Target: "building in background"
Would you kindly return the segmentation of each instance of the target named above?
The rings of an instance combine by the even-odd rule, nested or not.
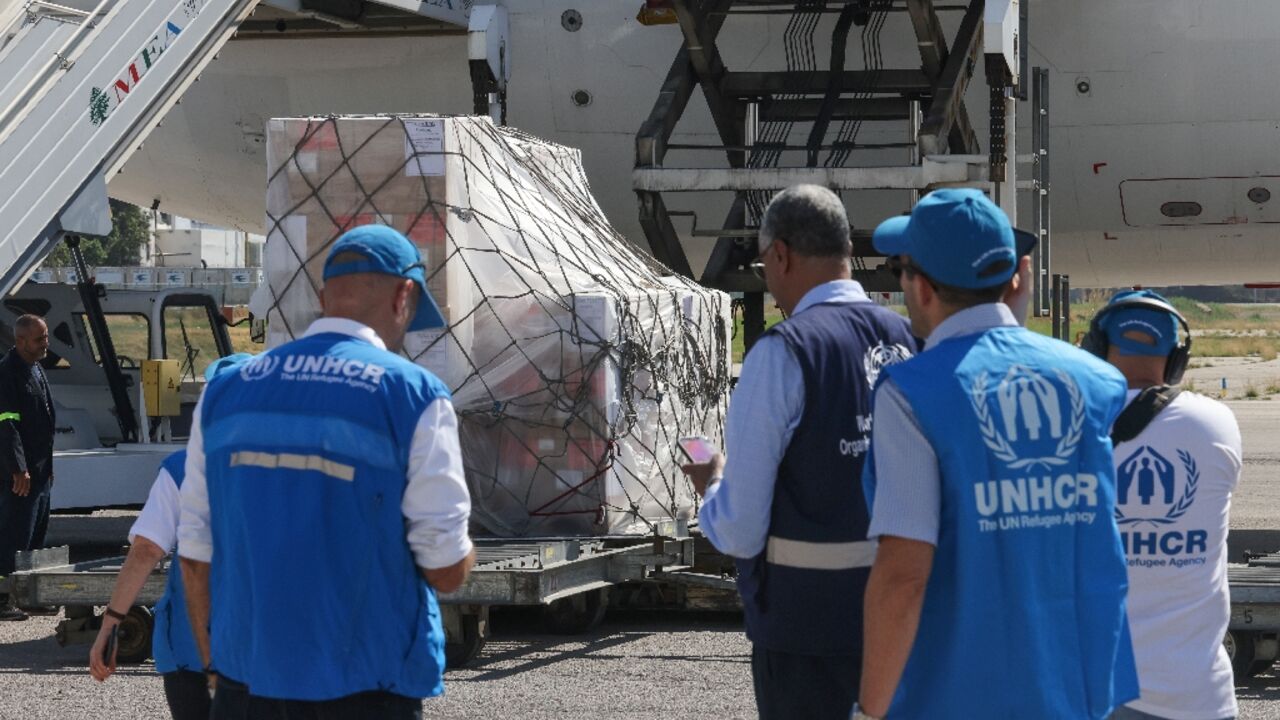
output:
[[[201,268],[242,268],[261,267],[263,236],[225,229],[197,221],[157,212],[152,241],[149,245],[147,253],[154,267]]]

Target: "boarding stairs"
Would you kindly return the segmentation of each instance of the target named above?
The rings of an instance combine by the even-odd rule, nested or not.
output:
[[[763,281],[750,272],[760,218],[772,192],[796,183],[814,183],[845,193],[898,190],[906,211],[923,192],[942,187],[984,188],[1016,220],[1018,192],[1030,194],[1029,228],[1039,233],[1034,314],[1050,315],[1051,289],[1048,194],[1048,72],[1028,68],[1025,45],[1028,17],[1026,0],[970,0],[962,3],[925,0],[649,0],[648,5],[678,22],[684,39],[652,111],[638,133],[633,185],[639,199],[641,223],[654,256],[677,272],[693,276],[681,239],[692,235],[718,238],[700,281],[709,286],[742,293],[747,347],[764,330]],[[763,15],[784,17],[785,67],[763,71],[730,70],[717,43],[733,43],[738,36],[733,24]],[[899,287],[870,243],[871,218],[852,218],[854,276],[869,290],[889,292]],[[700,90],[720,141],[706,145],[671,140],[691,99]],[[694,212],[667,207],[689,193],[733,193],[734,199],[722,225],[700,229]],[[977,71],[986,74],[989,132],[981,139],[973,123],[969,87]],[[1032,152],[1015,155],[1016,105],[1032,99]],[[918,49],[918,65],[886,68],[884,48],[909,43]],[[725,165],[691,168],[690,151],[705,165],[709,150],[724,151]],[[673,217],[694,216],[692,230],[677,230]],[[939,18],[944,12],[959,16],[950,35]],[[864,129],[889,127],[868,143]],[[1030,180],[1018,180],[1018,165],[1030,167]],[[885,21],[905,14],[910,23]]]
[[[109,182],[253,12],[259,0],[60,0],[86,6],[82,8],[46,0],[0,0],[0,297],[14,291],[65,235],[107,235],[111,230],[106,188]],[[506,9],[488,6],[473,12],[471,3],[438,3],[415,0],[376,0],[382,16],[390,12],[469,30],[478,55],[473,57],[473,75],[486,83],[478,102],[505,99],[506,61]],[[367,13],[345,17],[326,0],[265,0],[268,15],[286,13],[293,20],[360,32]]]
[[[87,9],[30,0],[3,31],[0,53],[0,219],[0,295],[12,292],[65,234],[107,235],[111,230],[106,184],[225,44],[257,0],[102,0]]]

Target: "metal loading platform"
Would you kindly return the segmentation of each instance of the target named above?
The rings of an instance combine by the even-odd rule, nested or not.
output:
[[[1245,552],[1246,564],[1230,564],[1228,568],[1231,602],[1231,615],[1227,635],[1224,641],[1238,681],[1261,672],[1270,667],[1280,655],[1280,553],[1260,554],[1256,555]]]
[[[463,666],[478,654],[488,636],[488,611],[490,606],[543,606],[546,628],[555,633],[574,634],[587,631],[600,622],[608,605],[607,588],[623,583],[652,582],[702,584],[731,589],[731,582],[690,572],[694,561],[694,542],[683,520],[659,523],[653,535],[517,539],[475,538],[477,561],[467,582],[457,592],[439,595],[447,637],[446,651],[450,668]],[[59,644],[92,643],[101,624],[95,610],[108,604],[125,557],[113,557],[72,564],[67,546],[18,554],[18,569],[8,580],[13,602],[24,607],[64,607],[67,617],[57,625],[56,636]],[[171,560],[166,560],[149,576],[122,626],[120,657],[123,662],[141,662],[151,655],[152,608],[162,597]]]
[[[772,193],[795,183],[815,183],[845,194],[869,191],[900,191],[900,210],[908,211],[921,194],[940,187],[975,187],[988,191],[1016,223],[1018,191],[1026,191],[1031,205],[1023,223],[1041,239],[1033,258],[1034,316],[1061,314],[1050,265],[1048,73],[1027,67],[1028,3],[1010,0],[945,3],[930,0],[804,0],[789,3],[760,0],[670,0],[658,3],[676,17],[684,38],[652,110],[637,135],[633,186],[639,200],[640,222],[653,255],[676,272],[695,278],[684,244],[685,238],[716,238],[700,282],[707,286],[742,294],[746,347],[764,331],[764,282],[750,271],[761,217]],[[773,70],[734,71],[727,66],[718,43],[733,40],[732,23],[762,16],[787,18],[782,39],[786,65]],[[898,285],[871,244],[871,231],[881,218],[852,218],[854,276],[869,292],[896,292]],[[718,143],[676,142],[672,139],[696,91],[706,100]],[[680,209],[678,193],[733,193],[730,209],[721,224],[707,228],[692,211]],[[971,86],[980,67],[987,83],[986,138],[975,128]],[[1017,104],[1030,99],[1032,152],[1015,154]],[[918,50],[917,66],[886,67],[886,52],[910,44]],[[704,159],[723,151],[723,165],[692,167],[690,158]],[[904,15],[909,19],[910,34],[887,29],[907,26],[888,19]],[[945,32],[942,16],[958,17],[952,33]],[[676,229],[678,218],[693,217],[691,230]],[[1018,165],[1030,166],[1030,179],[1018,180]],[[876,141],[861,140],[868,129],[878,136]]]

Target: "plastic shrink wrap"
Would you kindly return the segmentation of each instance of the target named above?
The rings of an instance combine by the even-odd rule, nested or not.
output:
[[[448,329],[409,334],[404,354],[440,377],[451,389],[459,421],[474,524],[499,537],[647,533],[657,520],[692,517],[696,502],[675,441],[682,436],[703,435],[722,445],[730,366],[731,310],[728,296],[675,276],[615,233],[592,196],[577,152],[474,117],[352,116],[274,119],[268,123],[269,181],[265,280],[253,302],[255,315],[268,318],[268,347],[296,338],[318,317],[322,265],[329,246],[346,229],[363,223],[386,223],[403,232],[420,248],[432,293],[449,323]]]

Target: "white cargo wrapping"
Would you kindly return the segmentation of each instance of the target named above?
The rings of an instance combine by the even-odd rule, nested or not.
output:
[[[499,536],[634,534],[648,532],[657,521],[695,514],[693,490],[681,471],[677,438],[702,434],[722,445],[730,366],[731,309],[728,296],[673,275],[613,231],[590,192],[579,153],[473,117],[387,116],[272,119],[268,125],[269,183],[265,280],[253,303],[255,314],[269,318],[269,347],[297,337],[320,313],[318,294],[326,249],[346,228],[365,223],[386,223],[405,233],[421,250],[431,291],[449,323],[448,329],[409,334],[404,353],[439,376],[451,389],[458,414],[475,524]]]

